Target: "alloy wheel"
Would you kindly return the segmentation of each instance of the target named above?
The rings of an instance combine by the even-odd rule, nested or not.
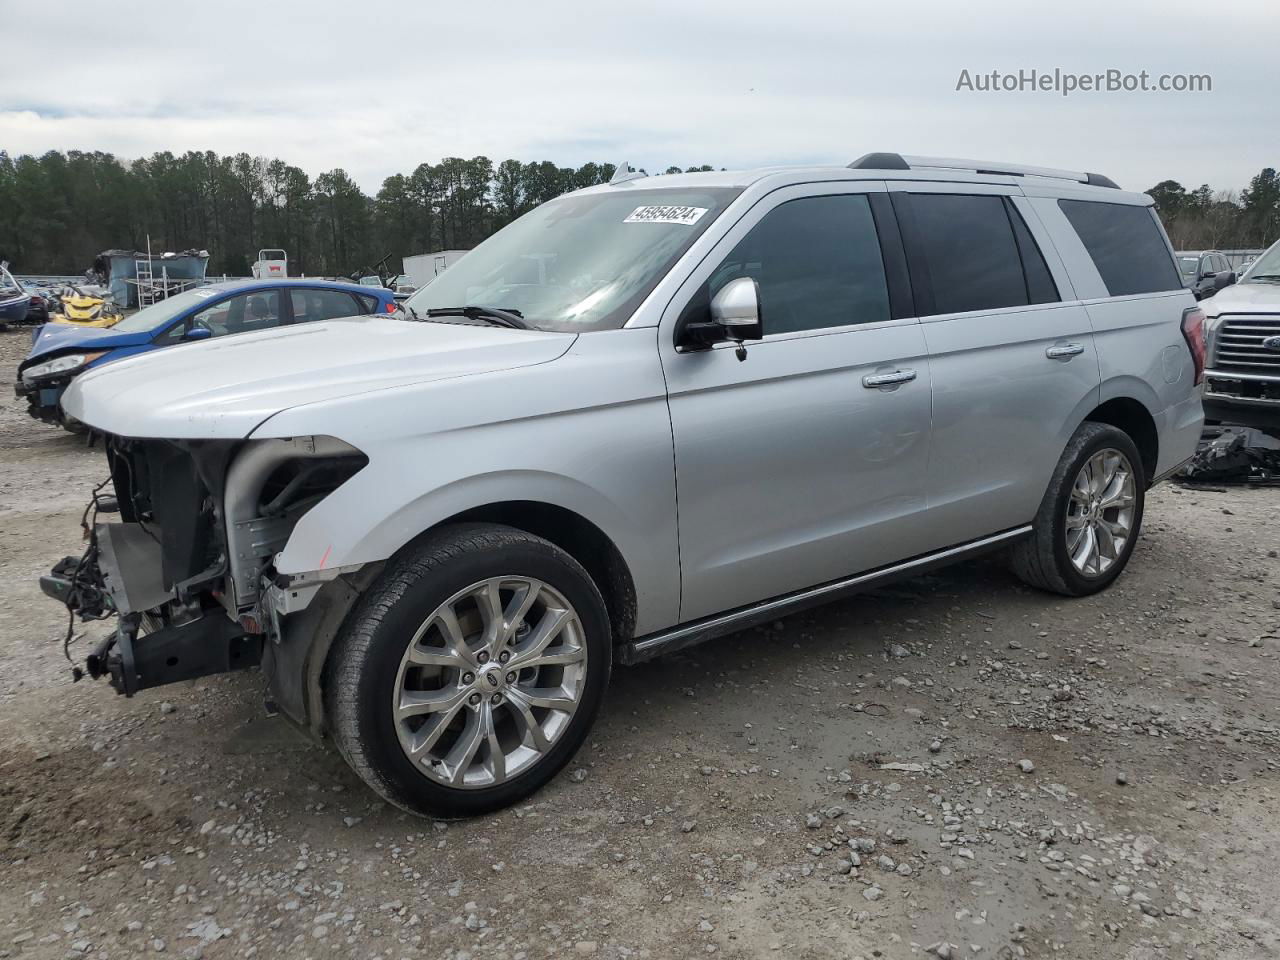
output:
[[[1122,556],[1132,533],[1136,500],[1136,486],[1133,467],[1125,454],[1113,448],[1105,448],[1091,455],[1078,472],[1073,484],[1065,518],[1067,551],[1076,570],[1085,577],[1101,577]]]
[[[581,622],[572,605],[547,582],[515,575],[490,578],[470,585],[439,605],[418,628],[403,655],[396,682],[392,707],[397,735],[404,753],[419,770],[434,781],[456,789],[477,789],[499,785],[535,765],[563,734],[581,700],[586,683],[588,650]]]

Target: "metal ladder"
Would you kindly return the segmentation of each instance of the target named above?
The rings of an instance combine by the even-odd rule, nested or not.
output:
[[[156,287],[150,259],[146,260],[135,260],[135,271],[137,284],[139,307],[145,307],[154,304],[163,297]]]

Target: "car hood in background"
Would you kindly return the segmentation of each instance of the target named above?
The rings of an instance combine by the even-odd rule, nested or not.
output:
[[[1242,312],[1275,313],[1280,312],[1280,282],[1258,281],[1245,281],[1227,287],[1201,302],[1202,307],[1210,314],[1218,314],[1226,312]]]
[[[320,322],[176,346],[113,362],[76,378],[62,400],[63,408],[74,418],[103,431],[121,436],[184,439],[243,439],[270,416],[296,406],[401,386],[553,361],[566,352],[577,336],[464,324],[407,321],[375,316]]]
[[[49,322],[41,327],[25,363],[48,355],[76,350],[91,351],[100,351],[127,346],[136,346],[148,343],[154,335],[154,331],[147,331],[131,333],[113,332],[112,328],[95,328],[66,323]]]

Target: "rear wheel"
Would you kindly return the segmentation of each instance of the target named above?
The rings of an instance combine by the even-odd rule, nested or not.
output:
[[[338,748],[361,777],[387,799],[412,812],[446,816],[471,816],[507,806],[544,785],[577,752],[598,711],[611,667],[611,640],[603,599],[584,569],[568,554],[546,541],[510,527],[477,524],[448,528],[391,563],[360,604],[333,653],[326,675],[330,722]]]
[[[1085,422],[1071,438],[1054,473],[1033,524],[1033,535],[1012,548],[1012,569],[1024,581],[1039,588],[1071,596],[1083,596],[1102,590],[1119,576],[1132,554],[1141,527],[1146,483],[1141,457],[1129,436],[1117,428],[1103,423]]]

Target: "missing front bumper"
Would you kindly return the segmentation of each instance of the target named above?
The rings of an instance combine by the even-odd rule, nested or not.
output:
[[[122,616],[114,633],[103,640],[86,661],[87,673],[94,678],[106,677],[113,688],[122,695],[132,696],[142,690],[206,676],[251,668],[261,663],[263,646],[261,636],[244,634],[235,623],[216,613],[179,626],[171,626],[139,635],[140,618],[135,615]]]

